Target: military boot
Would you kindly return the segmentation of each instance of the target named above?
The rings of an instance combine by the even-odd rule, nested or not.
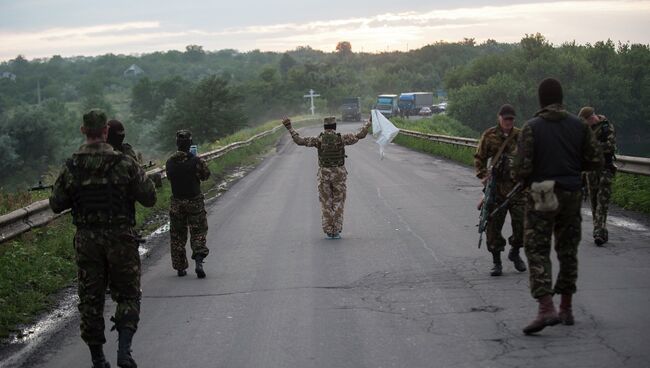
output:
[[[103,350],[103,345],[88,345],[91,353],[91,359],[93,364],[92,368],[110,368],[110,364],[106,359]]]
[[[558,324],[560,320],[553,304],[552,295],[545,295],[545,296],[538,298],[539,307],[538,312],[536,319],[523,329],[524,334],[529,335],[538,332],[542,330],[547,326],[553,326]]]
[[[500,253],[499,251],[494,251],[492,252],[493,262],[493,267],[490,274],[492,276],[501,276],[502,274],[502,264],[501,260]]]
[[[183,277],[187,275],[187,271],[185,270],[177,270],[177,274],[179,277]]]
[[[512,247],[509,252],[508,257],[508,259],[514,263],[514,266],[517,271],[522,272],[526,272],[527,268],[525,263],[520,256],[520,248],[518,247]]]
[[[137,365],[131,355],[131,349],[132,339],[135,332],[128,328],[122,328],[118,330],[119,336],[118,341],[117,364],[119,368],[137,368]]]
[[[203,268],[203,258],[201,257],[197,257],[195,260],[196,264],[195,271],[197,275],[197,277],[201,279],[206,277],[206,274]]]
[[[574,325],[575,322],[572,311],[572,294],[561,294],[561,301],[558,315],[561,322],[565,325]]]

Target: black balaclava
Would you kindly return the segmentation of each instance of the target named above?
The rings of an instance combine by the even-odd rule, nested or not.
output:
[[[121,149],[125,136],[124,128],[122,123],[117,120],[109,120],[108,125],[109,129],[108,130],[107,142],[116,149]]]

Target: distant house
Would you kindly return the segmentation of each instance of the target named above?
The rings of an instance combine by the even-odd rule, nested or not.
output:
[[[5,71],[0,73],[0,79],[9,79],[13,81],[17,80],[16,79],[16,75],[10,72]]]
[[[124,71],[123,74],[126,77],[133,77],[138,76],[142,74],[144,74],[144,70],[138,66],[134,64],[132,64],[129,68]]]

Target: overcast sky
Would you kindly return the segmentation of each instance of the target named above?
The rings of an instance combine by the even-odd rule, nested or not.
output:
[[[326,51],[333,51],[337,42],[343,40],[350,41],[354,51],[374,52],[412,49],[438,41],[457,41],[467,37],[482,41],[490,38],[503,42],[517,42],[526,34],[540,32],[555,44],[574,40],[581,43],[610,39],[617,41],[650,44],[650,0],[556,1],[462,0],[448,1],[424,0],[376,0],[365,2],[337,0],[300,1],[292,0],[271,1],[161,0],[0,0],[0,60],[9,60],[21,54],[30,59],[39,57],[84,55],[141,53],[173,49],[182,50],[189,44],[200,44],[207,50],[230,48],[245,51],[256,49],[274,51],[283,51],[306,45]]]

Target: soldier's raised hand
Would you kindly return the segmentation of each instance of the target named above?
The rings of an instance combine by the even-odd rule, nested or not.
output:
[[[285,127],[286,129],[290,129],[292,128],[291,121],[288,117],[284,117],[282,121],[282,123]]]

